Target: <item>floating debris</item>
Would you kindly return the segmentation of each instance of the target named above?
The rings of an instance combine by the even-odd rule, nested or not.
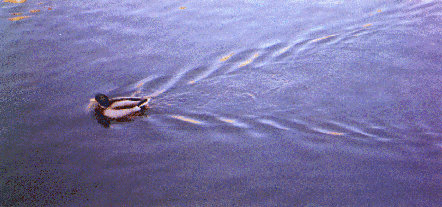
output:
[[[30,10],[31,13],[36,13],[42,11],[38,9],[36,10]]]
[[[30,18],[30,16],[19,16],[21,17],[8,18],[8,20],[12,21],[16,21],[28,18]]]
[[[180,10],[186,9],[186,7],[179,7]]]
[[[363,25],[363,27],[368,27],[373,25],[370,23]]]
[[[24,13],[13,13],[10,15],[22,15]]]

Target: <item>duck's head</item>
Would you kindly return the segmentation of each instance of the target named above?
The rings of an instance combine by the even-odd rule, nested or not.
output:
[[[110,102],[108,97],[106,95],[102,94],[96,94],[95,99],[98,103],[101,106],[105,108],[109,107],[110,106]]]

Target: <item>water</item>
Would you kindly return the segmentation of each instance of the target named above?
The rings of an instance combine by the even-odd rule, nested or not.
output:
[[[442,202],[441,167],[442,150],[441,117],[441,34],[442,6],[440,1],[275,1],[236,1],[226,2],[188,1],[147,2],[141,1],[112,1],[78,2],[54,1],[37,2],[30,0],[21,4],[1,3],[0,79],[1,85],[1,198],[3,206],[85,206],[119,206],[124,205],[171,206],[437,206]],[[109,129],[98,124],[88,106],[92,97],[99,92],[114,96],[152,96],[151,107],[146,116],[127,123],[112,123]],[[11,12],[31,17],[17,21],[10,21]]]

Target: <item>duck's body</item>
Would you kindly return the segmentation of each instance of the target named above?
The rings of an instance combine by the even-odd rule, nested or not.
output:
[[[98,103],[95,111],[104,118],[112,120],[117,120],[131,118],[135,116],[141,115],[143,110],[147,108],[149,99],[144,97],[122,97],[109,99],[108,97],[103,94],[96,94],[95,99]]]

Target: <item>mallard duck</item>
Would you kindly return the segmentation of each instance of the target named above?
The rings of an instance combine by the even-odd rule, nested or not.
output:
[[[121,97],[109,99],[106,95],[102,94],[98,94],[94,97],[98,104],[95,109],[96,114],[100,116],[101,119],[105,118],[111,120],[127,120],[135,116],[142,115],[143,110],[144,110],[148,107],[148,103],[150,99],[145,97]]]

